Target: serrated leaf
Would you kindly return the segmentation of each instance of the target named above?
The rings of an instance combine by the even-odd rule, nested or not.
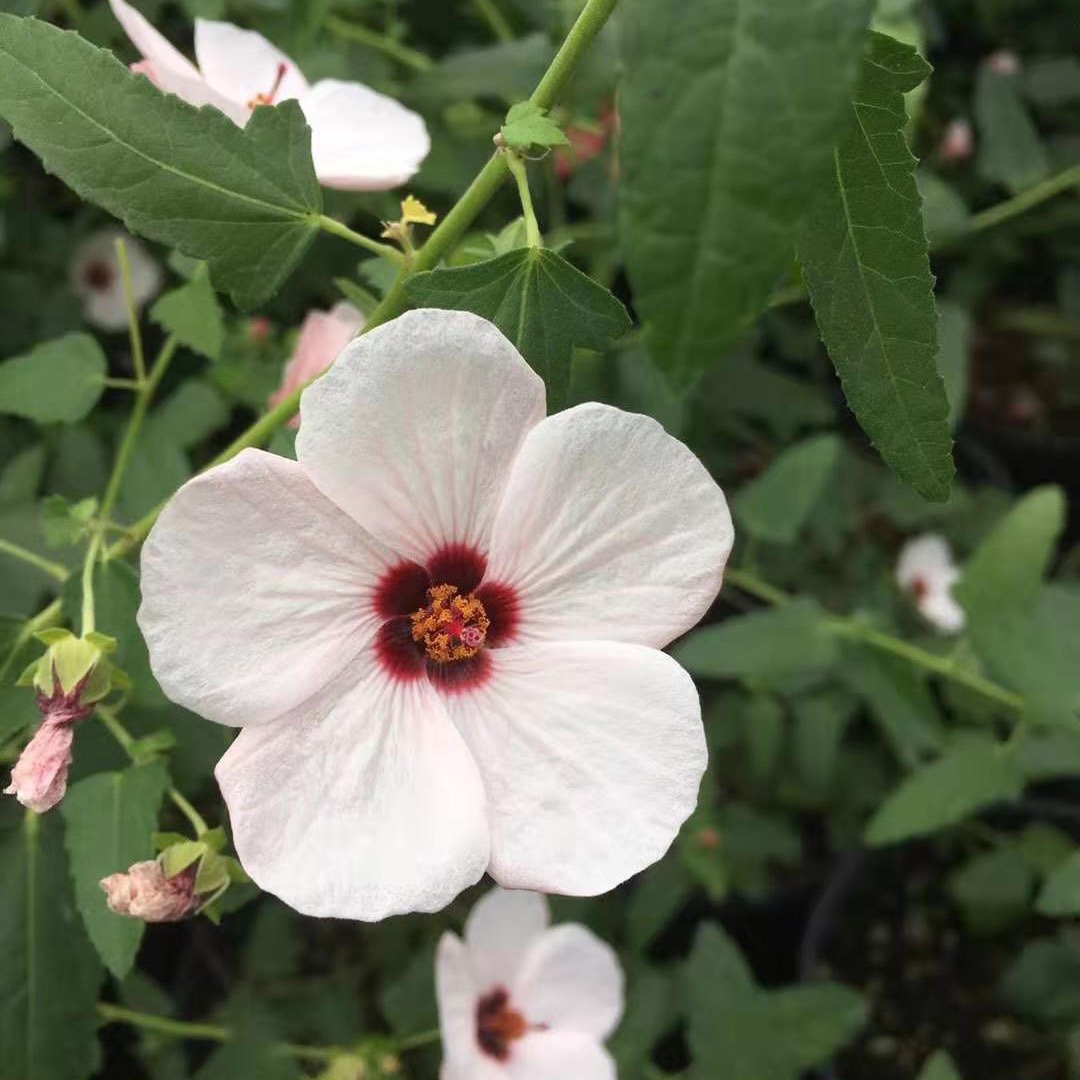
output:
[[[836,641],[830,629],[825,611],[813,600],[801,599],[776,608],[731,618],[691,633],[672,650],[673,656],[693,674],[713,678],[738,678],[754,683],[770,684],[775,680],[828,667],[836,660],[838,653]]]
[[[788,448],[773,462],[765,473],[740,490],[733,503],[736,520],[751,533],[762,540],[783,544],[792,543],[798,536],[835,468],[842,446],[838,436],[827,434],[807,439]]]
[[[117,978],[124,978],[132,967],[145,927],[143,920],[120,917],[109,910],[99,881],[110,874],[126,872],[133,863],[153,857],[152,835],[156,827],[160,806],[169,781],[164,763],[156,762],[115,772],[100,773],[78,782],[69,790],[61,806],[66,825],[66,843],[79,910],[91,940],[103,962]]]
[[[105,355],[95,339],[83,333],[73,333],[35,347],[31,353],[0,363],[0,412],[24,417],[37,423],[76,423],[88,414],[103,393],[107,364]]]
[[[735,343],[763,308],[791,258],[796,231],[810,198],[828,178],[831,146],[843,122],[845,105],[854,84],[872,0],[770,0],[766,3],[710,0],[673,4],[647,0],[628,0],[619,12],[624,76],[619,90],[621,239],[636,305],[645,323],[650,351],[673,385],[685,390]]]
[[[1039,895],[1036,906],[1039,912],[1048,916],[1070,916],[1080,914],[1080,851],[1076,851],[1053,871],[1045,883]]]
[[[16,137],[40,157],[44,165],[83,198],[122,218],[130,230],[208,262],[213,281],[245,309],[272,295],[299,261],[317,232],[322,200],[310,157],[310,132],[296,101],[256,109],[243,130],[214,108],[196,109],[131,72],[109,52],[47,23],[0,14],[0,115],[12,125]]]
[[[178,339],[180,343],[213,361],[218,359],[223,342],[225,330],[223,313],[204,264],[198,268],[189,281],[161,296],[149,311],[150,318]]]
[[[1018,73],[996,72],[990,62],[980,64],[975,86],[974,107],[978,138],[977,170],[986,179],[999,183],[1016,193],[1034,185],[1050,175],[1050,162],[1041,140],[1021,95],[1021,79]]]
[[[410,302],[416,306],[470,311],[492,321],[516,346],[535,371],[544,379],[548,394],[549,412],[564,406],[569,387],[572,354],[575,347],[604,350],[632,325],[623,306],[612,294],[554,252],[543,248],[522,248],[493,259],[463,267],[440,269],[415,275],[405,286]]]
[[[915,181],[915,161],[906,144],[904,93],[919,85],[930,69],[913,48],[874,32],[845,132],[835,149],[833,174],[810,208],[799,241],[799,256],[820,333],[838,373],[850,408],[889,466],[927,500],[945,501],[949,496],[953,474],[948,400],[937,366],[937,319],[920,196]]]
[[[39,815],[26,811],[21,825],[8,831],[0,846],[0,952],[0,1045],[3,1049],[3,1075],[6,1080],[84,1080],[96,1071],[98,1057],[96,1002],[103,971],[76,912],[63,844],[63,820],[58,813]]]
[[[854,1037],[866,1021],[867,1009],[859,994],[838,984],[826,983],[766,992],[757,986],[736,947],[717,927],[706,925],[699,933],[686,970],[689,1011],[688,1034],[693,1064],[689,1075],[696,1080],[797,1080],[804,1070],[825,1061]]]
[[[569,145],[569,141],[559,126],[546,115],[546,110],[530,101],[524,101],[511,106],[500,129],[500,134],[504,143],[513,150],[526,151],[533,147],[542,148]]]
[[[976,812],[996,803],[1014,801],[1024,788],[1024,778],[1017,759],[993,744],[966,744],[957,747],[905,779],[887,798],[866,827],[865,840],[869,845],[883,845],[930,833],[964,820]]]

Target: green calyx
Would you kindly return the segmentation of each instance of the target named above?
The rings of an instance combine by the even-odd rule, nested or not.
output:
[[[204,914],[216,923],[219,915],[217,904],[231,884],[245,883],[251,881],[236,859],[221,853],[226,844],[226,833],[220,827],[206,831],[195,841],[176,833],[159,833],[155,835],[155,844],[159,849],[158,859],[166,877],[171,878],[190,869],[195,868],[193,891],[200,899],[199,914]]]
[[[68,629],[56,628],[40,632],[35,636],[47,647],[45,653],[31,664],[20,677],[17,685],[32,686],[44,697],[67,696],[78,690],[78,704],[89,705],[101,700],[115,688],[127,686],[126,676],[111,664],[107,657],[116,649],[116,640],[103,634],[92,632],[78,638]]]

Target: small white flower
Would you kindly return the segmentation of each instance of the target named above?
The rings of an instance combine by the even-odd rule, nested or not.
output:
[[[605,892],[661,857],[694,807],[707,756],[697,694],[687,673],[660,648],[695,625],[715,598],[734,535],[724,495],[697,458],[653,420],[593,402],[546,418],[544,384],[494,325],[470,313],[419,309],[351,341],[324,376],[303,392],[296,462],[251,449],[185,484],[162,514],[143,551],[141,624],[160,685],[173,700],[211,720],[245,728],[216,768],[242,864],[259,885],[305,913],[365,919],[440,908],[488,870],[504,886],[583,895]]]
[[[480,899],[467,920],[464,941],[449,932],[440,941],[436,959],[436,983],[444,1057],[442,1080],[616,1080],[615,1064],[602,1043],[614,1032],[623,1011],[623,974],[614,951],[583,926],[568,923],[550,929],[546,898],[535,893],[495,890]]]
[[[144,59],[132,69],[146,76],[158,89],[175,94],[193,106],[212,105],[243,127],[256,107],[296,99],[312,131],[312,157],[318,181],[327,187],[356,190],[384,190],[403,184],[416,172],[431,146],[423,119],[397,102],[359,83],[326,78],[310,86],[294,61],[259,34],[228,23],[196,19],[194,47],[198,68],[179,52],[126,0],[109,0],[113,12]]]
[[[158,263],[138,240],[121,230],[109,229],[94,234],[76,252],[69,269],[71,285],[82,304],[85,318],[93,325],[103,330],[116,331],[124,329],[129,322],[120,266],[116,251],[116,240],[123,240],[130,267],[133,298],[138,310],[159,292],[162,281],[162,272]]]
[[[951,550],[946,540],[938,534],[924,534],[907,542],[901,551],[896,566],[896,579],[899,586],[911,596],[918,611],[926,621],[944,633],[955,634],[960,632],[965,624],[965,611],[952,595],[952,588],[962,575],[954,561]]]

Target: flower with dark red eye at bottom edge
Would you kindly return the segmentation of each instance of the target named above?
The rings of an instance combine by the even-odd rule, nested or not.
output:
[[[697,694],[690,677],[660,648],[695,625],[715,598],[734,535],[724,496],[698,459],[650,418],[591,403],[545,418],[543,383],[493,324],[465,312],[417,310],[356,338],[302,398],[296,462],[250,449],[184,485],[163,512],[143,549],[140,621],[157,679],[172,700],[216,722],[245,728],[216,768],[240,861],[256,883],[305,913],[374,920],[398,912],[438,910],[488,870],[504,886],[583,895],[605,892],[662,856],[693,809],[707,757]]]
[[[107,229],[94,234],[78,248],[70,264],[69,277],[72,289],[80,301],[87,321],[102,330],[121,331],[128,326],[128,309],[116,246],[117,240],[123,240],[130,270],[133,302],[138,311],[161,290],[162,272],[159,264],[139,241],[119,229]]]
[[[948,542],[940,535],[929,533],[910,539],[901,550],[896,564],[896,580],[901,589],[908,593],[920,615],[931,625],[945,634],[956,634],[963,630],[966,620],[965,611],[952,594],[952,587],[960,580],[961,572],[955,563]]]
[[[615,1064],[603,1044],[614,1031],[623,1012],[624,978],[614,951],[583,926],[568,923],[550,929],[547,899],[535,893],[495,889],[478,901],[466,923],[464,942],[451,932],[442,936],[436,958],[436,986],[444,1060],[441,1080],[615,1080]]]

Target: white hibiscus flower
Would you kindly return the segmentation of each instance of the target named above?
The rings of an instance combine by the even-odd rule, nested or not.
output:
[[[899,554],[896,569],[896,579],[899,586],[911,596],[917,610],[928,623],[946,634],[958,634],[964,627],[966,619],[964,610],[952,594],[952,588],[961,577],[961,572],[955,563],[948,542],[940,535],[928,533],[912,539],[906,543]]]

